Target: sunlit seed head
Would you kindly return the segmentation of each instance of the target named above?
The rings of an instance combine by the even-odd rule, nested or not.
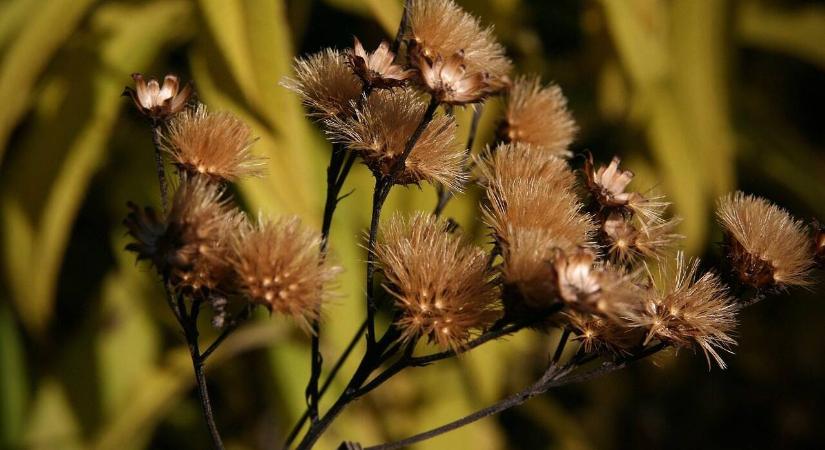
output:
[[[814,264],[814,257],[810,238],[803,223],[793,218],[788,212],[764,199],[738,192],[719,199],[717,217],[725,232],[727,255],[732,268],[742,283],[759,288],[807,285],[811,283],[810,272]]]
[[[361,80],[364,86],[373,89],[389,89],[402,86],[410,79],[415,76],[415,71],[410,69],[404,69],[401,65],[395,64],[395,54],[391,51],[388,41],[382,41],[377,49],[372,53],[367,52],[359,40],[354,37],[354,47],[346,52],[347,61],[352,70]]]
[[[354,102],[362,95],[362,83],[349,66],[345,54],[333,49],[326,49],[317,53],[295,60],[293,77],[283,79],[281,85],[297,93],[301,98],[311,117],[321,120],[339,117],[351,117],[354,113]]]
[[[257,224],[247,226],[234,248],[233,265],[240,281],[240,289],[252,303],[261,304],[271,311],[290,317],[307,332],[311,332],[311,323],[320,318],[322,304],[331,297],[334,281],[341,268],[330,263],[328,257],[320,251],[321,239],[320,234],[305,227],[297,217],[285,217],[274,221],[259,219]]]
[[[634,326],[646,330],[648,341],[655,339],[678,347],[699,348],[704,352],[709,365],[713,359],[722,369],[726,367],[719,351],[732,353],[732,347],[736,345],[734,334],[739,308],[718,276],[712,273],[699,274],[699,260],[686,261],[683,253],[678,253],[675,267],[664,265],[652,288],[648,290],[647,307],[627,316]]]
[[[402,331],[402,339],[409,343],[423,337],[444,348],[459,348],[475,334],[487,329],[500,315],[499,290],[487,265],[488,256],[483,250],[468,243],[459,234],[447,232],[445,221],[439,220],[428,214],[420,213],[408,218],[398,215],[394,216],[381,228],[375,254],[386,279],[385,289],[396,299],[395,305],[401,314],[396,324]]]
[[[330,120],[326,122],[331,140],[345,145],[352,151],[358,152],[366,164],[378,178],[391,174],[404,151],[408,141],[424,117],[427,106],[411,88],[400,88],[392,91],[380,91],[372,93],[354,118]],[[455,192],[461,190],[467,176],[464,169],[465,155],[456,140],[456,122],[451,116],[438,115],[428,124],[412,149],[396,182],[400,184],[416,184],[427,182],[440,184]]]
[[[559,87],[555,85],[543,87],[539,77],[519,77],[508,92],[504,120],[499,131],[501,138],[508,142],[525,143],[552,154],[560,156],[570,156],[569,147],[575,136],[578,129],[572,116],[567,107],[567,101]]]
[[[163,146],[171,156],[173,161],[181,170],[194,174],[202,174],[218,180],[234,181],[242,177],[260,175],[265,167],[265,159],[254,155],[250,149],[255,141],[252,135],[252,130],[242,121],[228,112],[210,112],[202,104],[177,116],[170,121],[168,128],[164,133]]]

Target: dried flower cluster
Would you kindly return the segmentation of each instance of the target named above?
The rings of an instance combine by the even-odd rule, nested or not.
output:
[[[735,276],[724,279],[677,252],[679,218],[669,217],[666,199],[630,188],[634,175],[615,157],[606,165],[597,165],[588,153],[580,175],[573,170],[570,147],[578,130],[561,89],[530,76],[510,81],[511,63],[491,31],[451,0],[408,0],[396,43],[381,42],[371,54],[356,37],[353,48],[342,51],[327,49],[295,61],[294,76],[281,84],[296,93],[332,144],[321,234],[310,230],[294,217],[250,223],[225,188],[227,182],[261,173],[263,161],[252,153],[252,130],[231,114],[209,112],[202,104],[188,109],[189,86],[179,91],[177,77],[167,77],[163,86],[135,75],[136,89],[126,89],[140,112],[152,119],[162,199],[166,197],[163,155],[169,156],[181,179],[170,208],[163,215],[133,205],[125,223],[134,241],[127,248],[154,265],[177,302],[172,305],[190,348],[207,420],[211,413],[202,369],[205,358],[225,334],[203,354],[198,349],[197,313],[202,303],[212,306],[218,326],[235,322],[230,311],[236,302],[288,316],[312,335],[311,374],[307,389],[309,428],[296,449],[309,450],[344,407],[402,369],[450,357],[524,328],[564,330],[545,376],[522,395],[509,396],[508,407],[537,394],[591,360],[603,357],[602,367],[618,367],[668,347],[702,351],[710,364],[726,367],[721,355],[733,351],[738,312],[748,302],[733,297],[732,292],[770,292],[811,283],[812,268],[825,265],[825,231],[818,225],[812,234],[787,212],[765,200],[739,193],[720,199],[717,215],[725,233],[725,255]],[[376,177],[367,243],[366,320],[347,352],[366,334],[366,351],[350,383],[328,412],[319,414],[321,365],[320,320],[341,268],[331,263],[326,245],[343,184],[358,158]],[[500,93],[506,98],[496,140],[479,155],[469,156],[479,115],[475,116],[467,146],[458,143],[454,106],[481,103]],[[479,215],[492,241],[492,251],[470,244],[453,221],[439,218],[451,194],[462,190],[471,177],[483,191]],[[440,196],[434,214],[396,215],[380,223],[385,201],[393,186],[423,183],[437,184]],[[412,356],[421,340],[439,347],[441,351],[421,358]],[[571,336],[579,349],[564,367],[559,361]],[[394,319],[379,337],[376,316],[388,311]],[[216,448],[223,448],[213,420],[208,420]],[[381,282],[385,298],[375,295]],[[334,365],[330,380],[342,365]]]
[[[802,222],[793,218],[787,211],[763,199],[738,192],[719,200],[718,218],[725,231],[727,251],[731,266],[742,283],[758,288],[781,287],[806,285],[811,282],[809,275],[814,263],[810,238]]]
[[[488,329],[500,315],[498,304],[498,289],[494,281],[494,276],[487,264],[489,256],[481,249],[466,243],[462,237],[449,231],[446,223],[423,213],[419,213],[408,219],[396,215],[383,227],[375,252],[386,279],[385,289],[394,297],[400,316],[395,322],[402,331],[402,340],[411,342],[424,337],[442,347],[459,349],[474,333]]]

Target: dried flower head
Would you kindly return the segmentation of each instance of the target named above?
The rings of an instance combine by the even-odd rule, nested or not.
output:
[[[179,169],[191,175],[204,175],[216,180],[234,181],[244,176],[260,175],[266,159],[254,156],[250,150],[255,140],[252,136],[252,130],[242,121],[235,116],[227,112],[212,113],[207,110],[206,106],[202,104],[179,115],[170,121],[168,129],[164,133],[164,148],[171,156],[173,161]]]
[[[244,217],[224,195],[224,190],[204,178],[184,178],[176,191],[169,213],[164,221],[160,221],[150,208],[143,211],[131,204],[132,211],[124,222],[135,241],[127,246],[128,250],[136,252],[139,259],[149,259],[163,276],[171,281],[175,287],[190,293],[203,294],[212,291],[227,291],[231,272],[228,258],[235,235]]]
[[[339,51],[332,49],[327,49],[303,58],[296,58],[294,66],[295,73],[294,78],[285,78],[280,84],[298,94],[302,99],[304,105],[309,111],[310,116],[320,120],[338,117],[349,117],[354,115],[354,103],[361,95],[363,86],[361,82],[348,65],[347,57]]]
[[[570,156],[569,147],[573,140],[578,129],[572,116],[567,107],[567,101],[558,85],[542,87],[540,77],[519,77],[508,93],[504,120],[500,129],[500,136],[507,142],[527,143],[537,148],[559,156]]]
[[[412,342],[423,337],[445,348],[460,348],[473,334],[489,327],[500,315],[497,303],[499,291],[487,266],[488,255],[481,249],[467,243],[458,235],[447,231],[447,224],[428,214],[418,213],[408,219],[395,215],[381,230],[375,254],[386,279],[385,289],[395,298],[395,303],[401,314],[396,323],[402,331],[402,340]]]
[[[377,177],[389,176],[403,154],[408,141],[424,117],[427,106],[410,87],[391,91],[378,91],[369,96],[354,118],[330,120],[326,122],[332,139],[359,153],[365,163]],[[455,140],[456,126],[454,118],[444,115],[435,117],[426,127],[405,161],[405,167],[396,180],[397,184],[417,184],[423,181],[439,183],[454,191],[460,190],[466,178],[464,167],[465,155]]]
[[[609,352],[617,354],[627,354],[640,345],[646,336],[637,328],[629,327],[626,322],[613,320],[598,315],[583,313],[575,311],[564,312],[564,325],[574,332],[577,340],[581,342],[585,352]]]
[[[505,55],[504,47],[496,41],[491,27],[483,28],[478,19],[463,10],[452,0],[413,0],[408,11],[409,25],[405,38],[408,43],[408,52],[412,54],[416,53],[432,63],[439,58],[444,61],[461,51],[467,74],[484,73],[489,80],[488,85],[502,88],[510,83],[508,75],[513,65]],[[410,61],[415,64],[416,59]]]
[[[507,144],[500,144],[494,149],[488,148],[475,158],[480,174],[480,183],[484,186],[490,186],[490,180],[494,180],[494,185],[509,185],[524,179],[538,180],[549,189],[560,192],[569,193],[575,191],[576,177],[566,161],[529,144],[516,142]]]
[[[235,245],[233,262],[241,292],[247,296],[251,302],[265,306],[270,312],[275,311],[290,317],[307,332],[311,331],[311,324],[320,317],[322,303],[330,297],[331,286],[341,268],[331,264],[320,250],[321,234],[304,227],[297,217],[285,217],[274,221],[259,220],[256,225],[248,225]]]
[[[647,220],[637,215],[630,216],[620,211],[613,211],[607,217],[602,224],[601,230],[604,241],[607,247],[607,255],[611,261],[621,264],[633,264],[638,262],[643,258],[659,258],[663,256],[677,244],[684,237],[674,232],[675,227],[680,223],[681,218],[673,218],[669,220]]]
[[[742,283],[758,288],[806,285],[810,283],[809,275],[814,263],[810,240],[803,223],[793,218],[788,212],[764,199],[739,192],[720,199],[717,214],[720,223],[724,229],[727,247],[727,255],[733,269]]]
[[[718,351],[732,352],[731,348],[736,344],[733,334],[737,321],[737,313],[739,308],[729,295],[725,286],[715,274],[711,273],[698,274],[698,260],[686,261],[681,251],[677,256],[675,271],[664,271],[649,292],[643,308],[635,314],[628,317],[634,325],[647,331],[647,341],[654,339],[684,348],[702,348],[710,366],[711,358],[722,368],[726,367]]]
[[[468,71],[464,58],[463,52],[461,51],[446,58],[438,56],[433,60],[414,52],[412,58],[413,65],[418,68],[424,86],[439,102],[454,105],[463,105],[482,101],[485,97],[497,89],[494,84],[489,83],[489,76],[486,72]]]
[[[141,73],[133,73],[132,77],[135,83],[135,88],[125,87],[123,95],[131,98],[140,113],[154,121],[166,119],[184,110],[192,94],[192,85],[188,82],[181,90],[179,79],[176,75],[165,75],[162,87],[154,77],[146,81]]]
[[[584,169],[587,187],[598,203],[605,207],[621,207],[626,206],[635,201],[639,201],[640,193],[625,191],[634,177],[633,171],[619,169],[621,160],[616,155],[608,166],[601,166],[597,169],[595,168],[592,155],[588,155],[585,161]]]
[[[380,89],[388,89],[401,86],[416,74],[414,70],[406,69],[394,63],[395,55],[390,49],[388,41],[382,41],[378,48],[371,54],[366,51],[358,39],[354,37],[354,47],[346,53],[347,61],[353,71],[361,80],[366,87]]]
[[[632,277],[623,273],[614,267],[596,262],[596,255],[589,249],[580,248],[570,251],[558,251],[553,263],[554,277],[556,284],[556,295],[570,308],[581,313],[590,314],[616,321],[620,317],[626,315],[638,302],[639,293],[637,287],[632,281]]]

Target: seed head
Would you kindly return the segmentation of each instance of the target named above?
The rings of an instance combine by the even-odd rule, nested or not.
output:
[[[507,95],[505,118],[500,130],[501,138],[508,142],[525,143],[547,152],[560,156],[570,156],[569,148],[578,130],[574,120],[567,108],[567,101],[558,85],[542,87],[540,77],[519,77]]]
[[[255,140],[252,136],[252,131],[245,123],[229,112],[212,113],[202,104],[179,115],[171,120],[164,136],[164,148],[171,156],[173,161],[179,169],[191,175],[203,175],[216,180],[235,181],[241,177],[259,175],[263,170],[265,159],[252,155],[251,147]]]
[[[175,193],[171,208],[165,220],[160,221],[152,209],[147,208],[142,211],[134,205],[130,204],[132,211],[124,222],[135,241],[126,247],[137,254],[139,259],[148,259],[154,264],[160,274],[169,279],[176,288],[192,294],[204,294],[214,291],[223,292],[229,290],[231,270],[228,260],[232,242],[243,219],[242,213],[232,206],[219,186],[202,177],[184,178]]]
[[[718,351],[732,353],[731,348],[737,344],[733,336],[737,320],[738,307],[719,278],[713,273],[698,274],[698,260],[686,261],[681,252],[677,255],[675,271],[665,270],[649,291],[642,310],[628,316],[632,324],[647,331],[646,342],[655,339],[683,348],[699,348],[704,352],[709,365],[712,359],[722,368],[726,367]]]
[[[311,323],[319,318],[322,304],[331,296],[331,286],[341,268],[330,263],[320,250],[321,240],[320,234],[303,226],[297,217],[285,217],[275,221],[259,220],[257,224],[246,226],[234,249],[233,263],[240,290],[252,303],[264,305],[270,312],[275,311],[290,317],[307,332],[311,332]]]
[[[586,352],[609,352],[617,354],[626,354],[630,352],[641,344],[645,336],[639,329],[628,327],[627,322],[611,320],[602,316],[574,311],[568,311],[563,314],[565,326],[571,329],[575,334]]]
[[[354,103],[362,94],[362,83],[349,66],[347,56],[334,49],[327,49],[303,58],[296,58],[294,66],[295,78],[285,78],[280,84],[300,96],[311,117],[321,120],[339,117],[349,117],[354,115]]]
[[[684,236],[674,233],[674,229],[680,222],[681,218],[673,218],[669,220],[647,220],[638,215],[629,215],[620,211],[612,211],[603,222],[601,228],[602,235],[607,246],[607,255],[612,262],[624,265],[632,265],[639,262],[644,258],[660,258],[675,246]]]
[[[413,66],[418,61],[434,62],[439,58],[444,61],[458,53],[463,53],[463,60],[467,74],[485,73],[489,84],[500,89],[509,84],[508,74],[512,69],[512,64],[505,54],[504,47],[496,41],[492,28],[483,28],[478,19],[463,10],[452,0],[412,0],[409,10],[409,28],[405,35],[410,55],[416,53],[425,59],[410,59]]]
[[[164,120],[184,110],[192,94],[192,86],[188,82],[181,90],[178,76],[172,75],[165,75],[162,87],[156,79],[150,78],[147,82],[141,73],[133,73],[132,77],[135,83],[135,88],[126,87],[122,95],[131,97],[139,112],[153,121]]]
[[[395,298],[395,304],[401,314],[396,324],[402,331],[402,340],[412,342],[423,337],[444,348],[460,348],[473,334],[489,327],[500,315],[498,304],[499,292],[492,273],[487,266],[488,255],[481,249],[465,242],[458,234],[447,232],[447,224],[426,213],[418,213],[408,219],[396,214],[381,230],[375,254],[386,279],[385,289]]]
[[[489,75],[485,72],[474,72],[468,71],[463,52],[459,51],[445,59],[438,55],[433,61],[418,53],[412,53],[412,59],[413,65],[418,68],[424,86],[439,102],[454,105],[462,105],[479,102],[499,88],[489,82]]]
[[[378,178],[389,175],[403,154],[408,141],[424,116],[427,106],[410,87],[391,91],[376,91],[368,97],[354,118],[330,120],[326,122],[332,140],[344,144],[350,149],[359,153],[365,163]],[[434,118],[426,127],[405,161],[405,167],[396,180],[398,184],[417,184],[423,181],[441,184],[454,191],[460,191],[466,178],[464,167],[465,155],[455,140],[456,126],[455,121],[451,116],[442,115]]]
[[[364,86],[379,89],[389,89],[404,85],[406,81],[416,75],[414,70],[406,69],[394,63],[395,55],[390,49],[388,41],[382,41],[378,48],[371,54],[366,51],[358,39],[354,37],[354,47],[346,53],[347,61],[353,71],[361,80]]]
[[[727,254],[732,268],[742,283],[758,288],[781,287],[808,285],[811,281],[809,275],[814,263],[810,240],[803,223],[793,218],[788,212],[764,199],[738,192],[721,199],[718,204],[717,217],[725,232]]]

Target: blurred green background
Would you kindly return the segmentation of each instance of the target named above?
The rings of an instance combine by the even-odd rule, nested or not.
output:
[[[303,115],[297,98],[278,85],[295,56],[327,46],[347,47],[355,34],[369,47],[394,34],[401,11],[401,0],[158,0],[154,1],[0,0],[0,267],[0,449],[203,449],[209,446],[195,395],[190,362],[152,271],[124,251],[126,201],[158,204],[149,130],[120,94],[133,71],[159,76],[172,71],[195,81],[201,100],[214,109],[232,110],[255,128],[258,152],[270,158],[269,176],[238,186],[246,207],[272,214],[294,213],[319,226],[328,143]],[[521,72],[540,74],[562,85],[582,129],[575,149],[592,151],[601,159],[620,154],[637,174],[637,188],[654,188],[669,195],[682,217],[688,252],[718,261],[718,231],[711,218],[714,198],[736,187],[777,200],[804,218],[825,217],[825,2],[796,0],[462,0],[458,2],[493,26]],[[590,383],[558,389],[519,408],[415,447],[433,449],[811,448],[824,442],[825,396],[825,307],[819,294],[803,291],[781,296],[747,311],[742,319],[740,346],[727,371],[709,371],[701,355],[672,354]],[[525,333],[476,351],[461,360],[406,372],[346,411],[318,448],[332,448],[344,438],[370,444],[404,436],[456,418],[524,386],[541,370],[553,338]],[[308,338],[284,320],[259,317],[230,338],[207,368],[219,424],[231,449],[275,448],[304,406],[303,391],[309,368]],[[346,269],[339,299],[328,308],[322,347],[328,362],[342,349],[362,318],[363,249],[358,245],[369,218],[370,174],[360,166],[349,183],[356,191],[340,207],[333,230],[333,250]],[[470,192],[452,203],[446,211],[480,239],[484,233],[475,220],[477,193]],[[389,208],[407,210],[434,206],[433,189],[400,189],[391,196]],[[480,146],[491,138],[498,108],[495,103],[485,109]],[[206,338],[215,333],[203,322]]]

